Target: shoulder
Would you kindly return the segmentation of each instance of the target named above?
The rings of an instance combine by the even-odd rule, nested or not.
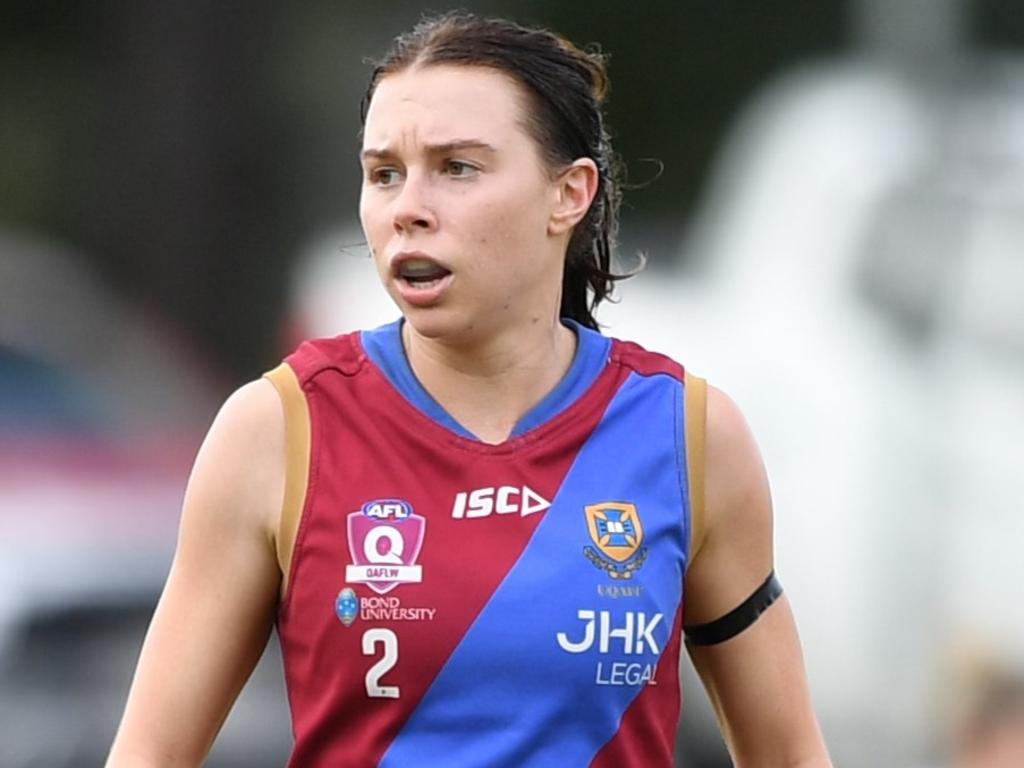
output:
[[[732,398],[717,387],[709,385],[707,389],[707,419],[705,443],[708,525],[715,523],[710,515],[742,514],[756,508],[751,502],[755,496],[764,496],[767,491],[767,480],[761,455],[756,440],[742,411]]]
[[[770,537],[772,514],[769,485],[761,454],[755,438],[743,413],[733,399],[719,388],[709,385],[707,389],[707,417],[705,443],[705,540],[747,532],[740,539],[748,538],[746,534],[766,533]]]
[[[753,434],[741,409],[729,395],[719,388],[709,383],[707,387],[707,407],[706,448],[710,466],[712,459],[717,470],[721,472],[728,472],[737,469],[749,468],[749,463],[755,459],[760,463],[760,457]]]
[[[201,498],[204,514],[216,514],[248,528],[255,527],[273,536],[284,487],[285,447],[285,418],[281,397],[269,380],[261,377],[238,388],[226,399],[215,418],[199,451],[189,484],[188,496]]]
[[[721,538],[727,530],[748,527],[753,522],[771,523],[770,496],[762,459],[756,441],[740,408],[725,392],[695,376],[686,386],[686,450],[693,524],[691,557],[704,550],[709,539],[713,542]]]
[[[226,399],[215,418],[206,442],[213,436],[221,447],[250,452],[263,452],[271,443],[279,443],[284,431],[284,415],[280,397],[273,384],[265,376],[240,386]]]
[[[718,618],[742,602],[773,568],[772,507],[769,486],[758,446],[742,412],[733,400],[717,387],[708,386],[705,442],[703,534],[695,544],[687,579],[689,622],[698,624]]]

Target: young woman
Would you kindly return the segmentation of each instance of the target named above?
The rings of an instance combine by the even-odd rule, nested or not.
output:
[[[735,404],[669,359],[599,335],[592,309],[611,291],[610,256],[618,195],[600,106],[606,85],[602,60],[547,32],[460,14],[428,20],[400,39],[372,76],[363,107],[361,221],[381,279],[403,318],[383,328],[305,344],[265,378],[242,387],[223,406],[199,454],[186,496],[177,555],[145,645],[109,766],[199,765],[276,623],[282,644],[295,740],[294,766],[671,766],[680,703],[677,663],[683,637],[714,703],[733,758],[739,766],[828,766],[828,758],[811,707],[794,622],[773,574],[771,505],[758,450]]]

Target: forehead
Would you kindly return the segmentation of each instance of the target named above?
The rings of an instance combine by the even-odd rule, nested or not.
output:
[[[521,87],[510,77],[494,69],[476,66],[430,65],[414,67],[385,77],[378,83],[369,108],[364,129],[364,147],[380,147],[411,140],[442,143],[457,138],[473,138],[495,143],[525,136],[521,124],[524,97]]]

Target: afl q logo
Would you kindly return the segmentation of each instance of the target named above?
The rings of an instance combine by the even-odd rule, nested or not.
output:
[[[416,563],[425,537],[426,519],[412,511],[412,506],[407,501],[395,499],[380,499],[365,503],[362,509],[347,516],[348,543],[352,563],[346,566],[346,582],[364,584],[382,596],[402,583],[422,583],[422,566]]]

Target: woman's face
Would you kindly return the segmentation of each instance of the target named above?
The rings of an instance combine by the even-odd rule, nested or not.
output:
[[[559,188],[542,161],[538,147],[522,126],[523,94],[512,80],[495,70],[479,67],[439,65],[407,70],[384,77],[376,88],[366,119],[362,153],[363,181],[360,205],[361,222],[383,284],[415,330],[424,336],[472,342],[518,326],[556,317],[567,234],[550,223],[560,200]]]

